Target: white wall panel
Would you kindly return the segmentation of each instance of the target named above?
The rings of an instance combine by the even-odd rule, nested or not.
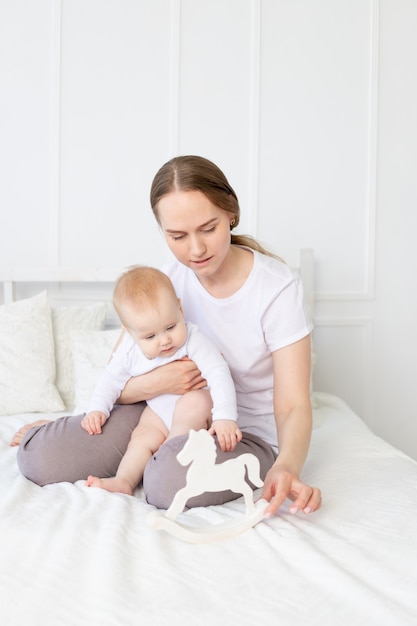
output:
[[[374,254],[369,248],[370,209],[368,189],[369,175],[371,84],[373,23],[370,3],[359,0],[282,1],[266,0],[262,3],[262,37],[261,148],[259,211],[259,237],[268,242],[277,242],[283,255],[287,256],[300,245],[314,247],[318,252],[319,292],[365,293],[367,289],[369,254]]]
[[[149,189],[154,172],[168,155],[170,131],[170,3],[166,0],[147,2],[124,0],[116,2],[99,0],[64,0],[62,15],[61,120],[61,263],[72,265],[124,266],[137,262],[159,263],[161,258],[160,239],[149,205]]]
[[[241,230],[245,230],[249,220],[248,195],[251,176],[249,169],[250,164],[252,73],[252,4],[250,0],[213,0],[209,2],[202,0],[182,0],[181,5],[180,105],[179,125],[180,129],[179,154],[198,154],[214,160],[224,171],[239,197],[242,209]]]
[[[373,375],[374,419],[380,434],[417,459],[417,419],[416,396],[417,366],[416,356],[417,336],[417,116],[417,3],[413,0],[384,1],[381,6],[380,112],[378,179],[377,261],[376,269],[375,336],[373,355]]]
[[[0,141],[2,147],[0,151],[0,265],[12,267],[28,264],[46,264],[50,261],[48,247],[49,235],[49,167],[51,131],[50,125],[51,105],[51,62],[53,21],[52,0],[40,0],[35,3],[29,3],[24,0],[2,0],[0,19]]]

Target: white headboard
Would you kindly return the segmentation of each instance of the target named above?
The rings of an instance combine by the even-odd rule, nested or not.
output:
[[[106,327],[114,327],[120,324],[112,305],[112,295],[115,281],[126,268],[115,269],[89,268],[74,268],[61,266],[52,268],[23,268],[15,270],[0,270],[0,280],[3,284],[3,300],[5,304],[27,297],[31,297],[43,290],[47,290],[49,301],[54,305],[70,306],[103,302],[108,304]]]
[[[50,297],[54,302],[63,304],[104,301],[111,303],[113,288],[115,282],[118,277],[126,268],[113,269],[91,268],[72,268],[63,266],[51,268],[32,268],[12,270],[0,270],[0,280],[3,284],[3,302],[8,303],[33,294],[33,290],[47,289]],[[299,267],[295,269],[300,273],[304,287],[306,301],[313,316],[314,309],[314,254],[312,249],[301,249],[299,255]],[[110,323],[114,317],[114,313],[110,313]]]
[[[14,302],[17,298],[15,288],[18,283],[24,283],[31,284],[35,283],[48,285],[52,284],[71,283],[104,283],[113,284],[122,271],[108,269],[92,268],[71,268],[62,266],[51,268],[29,268],[13,270],[0,270],[0,280],[3,284],[4,303]]]

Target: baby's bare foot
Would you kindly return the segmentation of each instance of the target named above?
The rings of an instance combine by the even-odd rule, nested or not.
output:
[[[125,480],[121,478],[116,477],[108,478],[100,478],[90,475],[86,481],[84,486],[90,487],[94,487],[99,488],[115,493],[121,493],[129,495],[133,495],[133,490],[130,484]]]
[[[25,435],[31,428],[49,423],[50,420],[37,420],[37,421],[26,424],[17,431],[14,435],[10,443],[10,446],[19,446],[22,440]]]

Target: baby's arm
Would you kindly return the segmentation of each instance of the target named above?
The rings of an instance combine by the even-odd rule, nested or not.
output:
[[[97,382],[93,393],[87,408],[87,413],[100,413],[105,415],[106,419],[109,417],[111,411],[126,383],[129,379],[131,375],[129,370],[128,359],[126,351],[129,347],[128,342],[131,336],[125,335],[123,340],[102,373]]]
[[[208,384],[213,403],[212,416],[213,420],[209,432],[216,435],[222,451],[232,451],[242,438],[242,434],[237,424],[237,414],[236,391],[229,367],[224,358],[215,345],[195,326],[191,331],[188,345],[190,357],[196,362]]]
[[[103,412],[99,411],[91,411],[86,414],[81,422],[81,426],[91,435],[97,434],[101,434],[103,426],[107,420],[107,416]]]
[[[220,446],[222,451],[232,451],[236,446],[237,442],[241,441],[242,437],[242,433],[237,425],[236,421],[232,420],[219,419],[212,422],[212,425],[208,432],[212,435],[216,434]]]
[[[237,411],[236,392],[229,366],[223,356],[218,349],[209,338],[202,333],[196,326],[190,325],[190,332],[188,344],[188,355],[196,364],[200,368],[202,375],[207,381],[207,385],[210,391],[213,403],[213,408],[212,413],[213,423],[221,420],[225,422],[230,421],[236,423],[238,415]]]

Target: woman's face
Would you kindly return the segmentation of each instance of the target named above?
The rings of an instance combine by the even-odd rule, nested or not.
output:
[[[215,205],[200,191],[175,191],[163,197],[158,203],[157,210],[159,221],[168,246],[177,259],[196,273],[199,278],[214,278],[221,268],[230,250],[230,223],[233,216]]]

